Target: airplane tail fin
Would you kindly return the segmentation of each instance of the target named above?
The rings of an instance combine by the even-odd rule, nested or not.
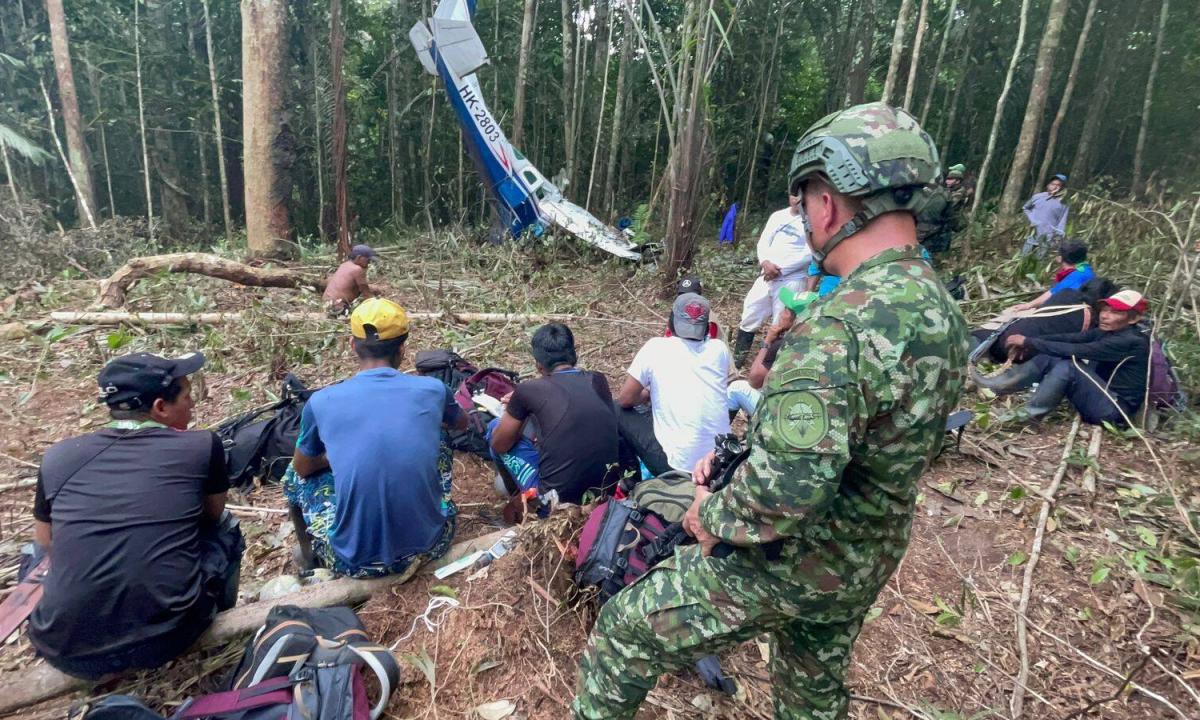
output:
[[[425,70],[431,74],[437,74],[437,68],[432,56],[432,50],[435,44],[440,57],[458,78],[472,74],[488,62],[488,55],[476,30],[469,21],[450,20],[435,17],[429,20],[429,25],[419,21],[410,29],[409,38]]]

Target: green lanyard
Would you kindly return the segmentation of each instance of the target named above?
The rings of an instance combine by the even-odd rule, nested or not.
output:
[[[125,430],[138,430],[152,428],[161,428],[166,429],[167,425],[151,420],[138,421],[134,420],[114,420],[103,426],[108,429]]]

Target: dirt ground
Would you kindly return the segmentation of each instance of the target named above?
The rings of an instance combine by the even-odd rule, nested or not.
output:
[[[1080,431],[1052,507],[1028,600],[1025,718],[1200,718],[1200,634],[1195,608],[1182,608],[1179,576],[1164,570],[1164,560],[1194,567],[1198,541],[1186,521],[1197,506],[1197,457],[1189,442],[1169,434],[1170,426],[1147,442],[1105,431],[1097,463],[1085,459],[1092,428]],[[953,441],[923,479],[910,549],[900,569],[882,593],[855,649],[851,673],[852,719],[1008,717],[1021,662],[1016,624],[1044,491],[1063,460],[1069,421],[1064,415],[1031,430],[968,429],[958,448]],[[96,401],[95,374],[109,356],[135,350],[178,352],[202,348],[209,356],[196,423],[203,426],[270,400],[284,371],[293,371],[313,387],[347,375],[354,367],[339,324],[303,327],[272,322],[277,312],[318,308],[318,299],[302,291],[244,289],[206,278],[145,280],[130,293],[129,310],[243,310],[245,324],[207,328],[77,327],[60,339],[55,333],[3,341],[0,359],[0,588],[13,585],[20,546],[30,538],[33,488],[17,484],[34,476],[41,453],[54,441],[99,427],[106,417]],[[595,605],[572,590],[570,545],[583,513],[571,511],[522,528],[517,550],[478,574],[459,573],[442,582],[425,575],[374,597],[359,612],[376,639],[403,658],[405,677],[387,710],[390,718],[475,718],[480,704],[509,699],[515,706],[514,718],[564,718]],[[388,294],[410,308],[573,313],[581,366],[606,372],[615,388],[629,360],[645,340],[661,332],[667,308],[650,270],[566,252],[491,250],[450,274],[442,261],[458,250],[453,244],[421,249],[423,261],[411,263],[412,247],[385,248],[386,267],[372,272]],[[736,698],[710,692],[690,670],[663,678],[638,717],[770,718],[771,706],[765,642],[754,641],[726,652],[722,663],[740,686]],[[290,529],[278,488],[269,486],[235,498],[249,543],[242,576],[243,601],[252,600],[263,583],[289,571]],[[93,691],[136,693],[162,709],[198,693],[216,690],[240,654],[241,641]],[[532,372],[527,326],[417,324],[409,350],[451,346],[476,363]],[[461,514],[459,540],[479,536],[503,525],[486,464],[461,455],[455,463],[455,492]],[[733,324],[754,270],[741,250],[705,257],[698,268],[724,325]],[[95,299],[95,281],[64,281],[49,286],[36,303],[19,304],[12,319],[35,320],[53,309],[84,309]],[[22,634],[0,647],[0,674],[23,673],[36,662]],[[31,718],[59,717],[79,696],[54,700],[16,715]],[[455,594],[460,606],[422,619],[435,588]],[[1095,493],[1084,490],[1083,476],[1090,466],[1096,473]],[[972,394],[963,406],[987,413]]]

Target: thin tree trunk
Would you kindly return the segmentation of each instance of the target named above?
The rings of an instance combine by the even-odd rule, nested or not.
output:
[[[1024,43],[1025,38],[1030,0],[1022,0],[1019,23],[1018,35],[1006,74],[1001,93],[998,99],[983,163],[980,170],[976,187],[976,192],[971,211],[972,220],[981,206],[985,193],[987,180],[996,145],[1000,127],[1015,71]]]
[[[1052,0],[1038,54],[1029,97],[1009,174],[1001,199],[999,211],[1003,217],[1016,213],[1022,201],[1024,189],[1023,184],[1028,173],[1052,79],[1055,57],[1069,4],[1068,0]]]
[[[580,145],[582,141],[582,111],[584,106],[583,97],[586,88],[588,67],[587,41],[582,26],[576,23],[576,33],[574,51],[575,65],[574,74],[574,85],[572,89],[572,99],[570,104],[572,109],[571,126],[573,130],[573,146],[570,151],[572,169],[568,176],[567,186],[574,188],[576,176],[579,172],[580,158]],[[584,195],[578,192],[572,192],[577,199]]]
[[[343,69],[344,55],[344,35],[341,16],[341,0],[332,0],[330,6],[330,35],[333,105],[332,139],[332,163],[334,190],[337,218],[337,256],[344,259],[350,252],[350,237],[347,178],[347,122],[345,102],[345,86]]]
[[[66,26],[62,0],[44,0],[49,22],[55,69],[59,90],[59,95],[67,143],[67,150],[76,188],[76,197],[79,217],[86,220],[94,227],[95,211],[97,207],[87,146],[74,83],[68,32]]]
[[[290,197],[290,167],[283,161],[282,144],[288,143],[284,95],[286,86],[285,75],[288,64],[286,51],[287,35],[287,8],[283,0],[241,0],[242,33],[243,108],[247,242],[250,253],[257,256],[278,256],[286,253],[285,243],[291,232],[288,204]]]
[[[928,0],[922,0],[918,20],[909,70],[908,81],[906,87],[903,108],[911,110],[912,102],[917,82],[920,56],[928,17]]]
[[[876,0],[860,0],[858,11],[854,41],[845,93],[842,106],[850,106],[862,103],[865,99],[871,68],[874,32],[876,23]]]
[[[525,117],[526,89],[534,28],[535,8],[536,4],[535,0],[525,0],[524,5],[520,50],[519,50],[512,125],[512,144],[519,148],[523,142]]]
[[[1131,185],[1131,196],[1135,196],[1142,191],[1144,153],[1148,129],[1150,122],[1153,95],[1163,44],[1169,11],[1169,0],[1163,0],[1152,60],[1146,86],[1134,159],[1133,178]]]
[[[1047,181],[1054,158],[1060,129],[1066,117],[1074,91],[1082,61],[1098,4],[1098,0],[1089,0],[1082,29],[1077,41],[1072,63],[1062,97],[1050,129],[1042,163],[1035,179],[1035,187],[1042,187]]]
[[[2,158],[4,167],[8,181],[9,188],[13,197],[14,205],[22,221],[25,222],[25,217],[17,188],[16,179],[8,155],[6,143],[0,138],[0,158]]]
[[[96,76],[96,67],[85,58],[85,62],[87,69],[87,75],[90,89],[97,106],[97,125],[99,129],[103,164],[104,166],[109,217],[115,217],[115,202],[113,192],[111,166],[109,156],[106,132],[106,121],[101,91],[101,83]]]
[[[564,128],[564,138],[563,145],[565,153],[564,161],[565,171],[568,180],[574,176],[574,128],[572,124],[573,112],[572,104],[574,83],[574,54],[573,41],[574,37],[571,0],[561,0],[562,60],[562,76],[561,99]]]
[[[759,144],[763,135],[765,122],[768,110],[768,104],[776,67],[776,58],[786,12],[779,12],[770,57],[762,77],[762,91],[758,105],[758,119],[751,147],[746,189],[742,206],[742,212],[749,211],[756,173],[759,162]]]
[[[390,199],[390,215],[393,219],[397,217],[398,211],[397,168],[397,115],[398,111],[397,102],[397,90],[394,70],[390,69],[385,73],[386,83],[387,107],[387,135]],[[395,43],[393,38],[392,47],[394,55],[396,51]]]
[[[44,81],[39,77],[39,85],[45,102],[49,125],[49,129],[55,146],[63,163],[80,207],[84,214],[82,219],[86,222],[91,229],[96,229],[96,223],[89,206],[80,199],[82,193],[80,185],[65,151],[58,136],[52,103]]]
[[[318,234],[323,244],[326,240],[325,202],[324,163],[325,146],[322,132],[322,117],[325,108],[320,89],[319,57],[317,44],[314,40],[311,51],[311,61],[313,77],[315,149],[316,176],[318,195],[318,209],[317,218]]]
[[[902,0],[901,8],[897,17],[893,38],[890,58],[882,98],[883,103],[890,104],[899,76],[899,71],[907,28],[908,17],[910,13],[913,0]]]
[[[1116,72],[1125,50],[1129,29],[1138,27],[1140,17],[1128,24],[1118,10],[1106,20],[1107,26],[1094,80],[1094,87],[1088,99],[1086,114],[1069,173],[1073,185],[1082,186],[1089,181],[1095,154],[1096,143],[1112,97],[1114,84],[1110,80]]]
[[[142,79],[140,45],[140,8],[141,0],[134,0],[134,36],[136,83],[138,101],[139,131],[141,142],[145,196],[146,200],[147,224],[147,231],[149,240],[152,244],[154,240],[153,217],[153,205],[150,172],[149,152],[146,137],[145,111]]]
[[[205,141],[202,126],[199,115],[193,121],[193,129],[196,136],[201,178],[202,206],[204,228],[206,235],[211,226],[211,204],[208,162]],[[189,53],[193,61],[198,65],[202,65],[199,50],[196,45],[195,30],[191,4],[186,4],[187,44]]]
[[[585,203],[585,208],[590,210],[592,194],[596,176],[596,171],[599,154],[601,137],[603,133],[603,123],[608,90],[608,80],[611,63],[607,49],[604,53],[604,61],[605,67],[603,75],[601,96],[590,167],[588,186]],[[604,48],[611,48],[613,25],[610,18],[608,25],[607,39]]]
[[[613,117],[608,156],[606,165],[605,182],[607,189],[605,196],[605,208],[610,214],[615,206],[617,184],[617,157],[623,128],[626,100],[626,82],[627,68],[631,60],[634,40],[633,34],[631,13],[626,9],[623,21],[622,49],[618,69]]]
[[[226,166],[218,87],[213,49],[211,22],[209,10],[209,0],[203,0],[202,4],[205,24],[205,37],[212,105],[214,130],[222,204],[224,231],[227,244],[232,242],[232,220],[230,206],[230,193]]]
[[[935,63],[923,104],[919,119],[921,126],[925,125],[932,102],[947,48],[950,31],[954,23],[958,0],[951,0],[947,17]]]

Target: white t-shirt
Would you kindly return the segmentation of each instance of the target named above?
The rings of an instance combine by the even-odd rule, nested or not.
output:
[[[721,340],[694,341],[675,337],[658,337],[650,340],[639,350],[627,372],[650,391],[655,436],[665,452],[669,464],[676,470],[691,472],[697,462],[714,448],[715,437],[730,430],[726,388],[732,360],[728,346]]]
[[[811,254],[801,216],[792,213],[789,206],[776,212],[769,216],[761,234],[757,246],[757,254],[759,261],[771,261],[781,268],[781,277],[787,277],[800,272],[806,273],[811,260]]]

